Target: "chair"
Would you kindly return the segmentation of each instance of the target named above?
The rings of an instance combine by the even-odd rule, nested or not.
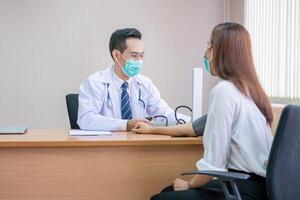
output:
[[[269,200],[299,199],[300,193],[300,154],[300,106],[296,105],[288,105],[283,109],[276,132],[269,156],[266,178],[266,185]],[[241,198],[234,180],[239,179],[246,179],[250,176],[241,173],[227,172],[205,171],[200,170],[196,171],[183,173],[182,175],[197,174],[204,174],[216,177],[221,181],[222,188],[226,199],[230,200],[233,199],[240,200]],[[233,194],[229,194],[226,182],[230,184],[233,190]]]
[[[80,129],[77,123],[78,111],[78,94],[70,94],[66,95],[66,102],[68,113],[70,125],[71,129]]]

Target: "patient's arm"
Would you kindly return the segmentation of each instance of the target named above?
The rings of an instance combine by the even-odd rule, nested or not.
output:
[[[183,124],[179,125],[172,126],[168,126],[152,127],[148,124],[141,122],[140,122],[136,124],[136,126],[130,131],[140,134],[157,134],[175,136],[196,136],[196,135],[192,126],[192,123]]]

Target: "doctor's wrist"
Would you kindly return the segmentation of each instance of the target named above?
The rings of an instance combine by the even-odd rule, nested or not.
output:
[[[130,131],[134,126],[134,125],[132,121],[133,120],[127,120],[126,127],[126,131]]]
[[[136,125],[139,121],[140,120],[133,119],[129,119],[131,120],[127,120],[127,126],[126,130],[129,131],[131,131]]]

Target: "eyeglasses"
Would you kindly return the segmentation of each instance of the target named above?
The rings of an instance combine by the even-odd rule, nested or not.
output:
[[[209,45],[213,45],[214,43],[215,42],[211,39],[206,43]]]
[[[134,60],[143,59],[145,54],[145,52],[140,52],[142,53],[136,52],[131,52],[130,55],[130,57],[134,59]]]
[[[213,45],[212,41],[210,41],[206,43],[206,50],[210,49]]]
[[[133,52],[129,53],[129,58],[127,58],[127,56],[119,51],[120,54],[124,60],[129,59],[139,60],[139,59],[143,60],[145,53],[146,52]]]

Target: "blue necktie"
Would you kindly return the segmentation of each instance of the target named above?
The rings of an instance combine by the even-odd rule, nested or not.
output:
[[[128,84],[129,83],[125,82],[121,85],[122,90],[121,97],[121,109],[122,119],[132,119],[132,113],[130,103],[128,92],[127,93]]]

